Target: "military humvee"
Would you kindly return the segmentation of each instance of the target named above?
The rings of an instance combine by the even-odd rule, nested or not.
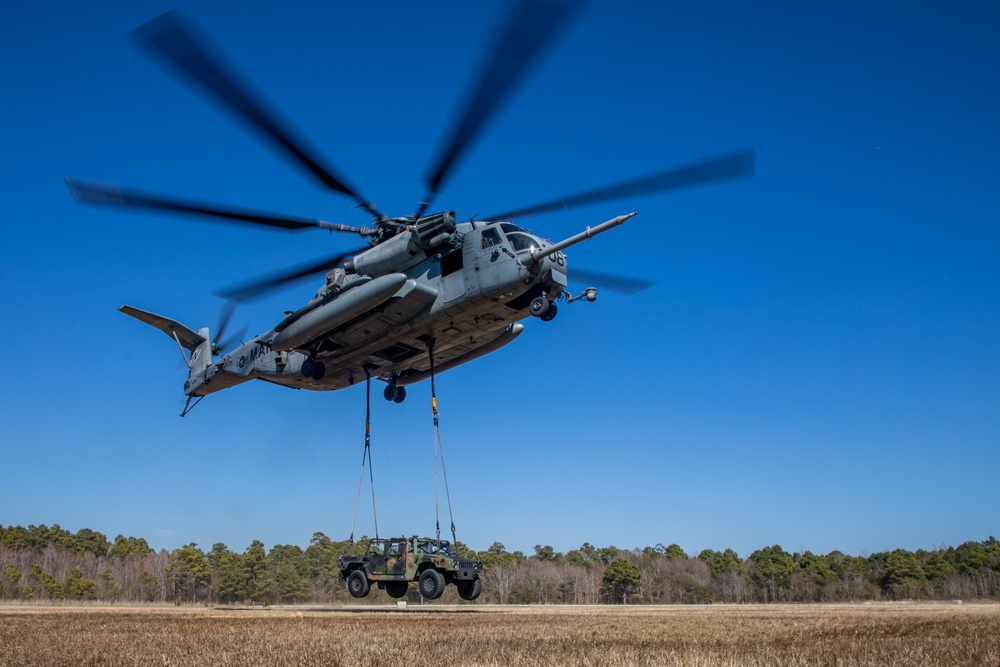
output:
[[[340,582],[355,599],[365,597],[369,592],[372,581],[392,598],[402,598],[406,594],[409,582],[417,580],[420,593],[426,599],[436,599],[442,595],[447,584],[455,584],[461,599],[474,600],[480,596],[482,588],[481,572],[483,567],[480,562],[453,555],[448,541],[414,537],[408,538],[403,537],[371,540],[365,556],[340,556]]]

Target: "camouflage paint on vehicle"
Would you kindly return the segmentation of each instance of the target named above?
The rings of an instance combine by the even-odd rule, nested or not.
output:
[[[354,571],[362,570],[369,582],[376,583],[379,588],[385,588],[386,583],[418,581],[425,570],[434,569],[443,576],[445,583],[459,585],[465,599],[475,599],[478,595],[468,598],[483,569],[481,562],[452,555],[449,541],[413,536],[409,538],[402,537],[371,540],[364,556],[340,556],[340,585],[349,590],[347,580]]]

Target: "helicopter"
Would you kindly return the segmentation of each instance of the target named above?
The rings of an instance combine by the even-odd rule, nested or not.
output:
[[[401,404],[408,386],[491,353],[518,338],[528,317],[551,322],[562,304],[596,301],[597,287],[588,287],[575,296],[569,292],[569,268],[564,250],[624,223],[637,213],[620,215],[554,243],[513,222],[528,216],[754,175],[755,151],[744,150],[485,217],[462,220],[451,210],[428,213],[456,163],[509,93],[581,3],[546,0],[522,0],[498,32],[494,47],[426,178],[426,193],[412,214],[392,217],[383,213],[338,171],[328,164],[216,56],[172,10],[141,25],[131,33],[139,45],[161,59],[331,192],[351,198],[373,221],[364,226],[253,211],[131,189],[111,183],[65,178],[69,191],[78,202],[199,217],[213,221],[262,226],[285,231],[320,229],[362,237],[366,245],[243,283],[220,294],[227,302],[214,338],[207,326],[195,331],[174,320],[124,304],[119,310],[166,333],[178,346],[188,371],[184,417],[204,396],[256,379],[294,388],[323,391],[343,389],[374,378],[385,382],[384,399]],[[306,305],[287,313],[274,327],[227,351],[232,342],[222,340],[235,305],[322,273],[326,278]],[[614,291],[633,293],[653,285],[645,281],[574,269],[575,277]]]

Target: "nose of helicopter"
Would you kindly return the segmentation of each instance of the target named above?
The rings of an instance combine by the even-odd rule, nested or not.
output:
[[[542,259],[541,272],[540,274],[544,282],[548,283],[550,287],[549,294],[557,294],[568,285],[568,262],[566,256],[560,252],[556,252]]]

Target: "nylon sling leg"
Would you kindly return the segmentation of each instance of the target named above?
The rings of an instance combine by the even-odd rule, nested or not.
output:
[[[373,468],[370,449],[370,385],[371,378],[370,373],[371,369],[365,366],[366,380],[366,410],[365,433],[365,442],[355,509],[349,541],[353,544],[355,528],[366,461],[367,461],[370,475],[370,482],[372,497],[373,514],[375,533],[375,538],[378,539],[378,529],[373,476]]]
[[[434,340],[430,339],[427,344],[430,366],[430,375],[432,395],[432,412],[434,428],[435,474],[435,504],[436,540],[440,541],[439,507],[438,494],[438,467],[437,463],[439,455],[441,462],[441,470],[444,481],[446,496],[453,539],[453,544],[457,542],[456,529],[454,522],[446,471],[442,444],[440,435],[439,420],[437,406],[435,382],[434,357],[433,352]]]

